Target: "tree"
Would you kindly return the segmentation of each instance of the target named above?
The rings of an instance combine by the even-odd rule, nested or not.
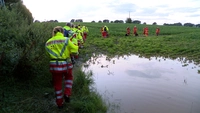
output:
[[[8,4],[12,3],[16,3],[22,0],[3,0],[6,1],[4,2]]]
[[[156,21],[155,23],[154,21],[152,25],[157,25]]]
[[[115,20],[114,23],[119,23],[119,20]]]
[[[110,20],[107,19],[103,20],[103,23],[109,23],[109,21]]]
[[[145,22],[142,24],[146,25],[146,22]]]
[[[94,19],[91,23],[95,23]]]
[[[11,10],[13,7],[16,7],[16,11],[25,19],[23,20],[27,20],[28,21],[28,25],[29,24],[33,23],[33,18],[32,14],[23,3],[21,0],[20,2],[16,3],[11,6]]]
[[[83,22],[83,20],[81,19],[76,19],[75,22]]]
[[[38,20],[33,21],[36,23],[40,23],[40,21]]]
[[[133,23],[136,24],[141,24],[141,21],[137,20],[134,20]]]
[[[190,23],[185,23],[184,26],[192,27],[195,26],[194,24]]]
[[[19,13],[18,14],[22,16],[24,19],[25,20],[29,21],[28,22],[28,24],[29,24],[33,23],[33,19],[34,21],[32,14],[23,3],[21,0],[6,0],[8,1],[5,0],[6,4],[7,6],[8,4],[8,9],[11,10],[17,10],[15,11]]]
[[[171,24],[165,23],[163,25],[167,26],[171,26],[175,24]]]
[[[178,23],[174,23],[175,26],[182,26],[182,25],[179,21]]]
[[[98,23],[102,23],[101,19],[100,21],[99,19]]]
[[[132,19],[131,18],[127,18],[126,21],[126,23],[132,23]]]
[[[122,20],[115,20],[114,23],[124,23],[124,21]]]
[[[120,20],[115,20],[114,23],[121,23]]]
[[[196,24],[196,27],[200,27],[200,24]]]
[[[75,19],[71,19],[71,21],[69,22],[74,23],[75,21]]]
[[[22,2],[21,0],[4,0],[4,1],[6,5],[6,6],[10,7],[11,5],[11,4],[15,3]]]
[[[119,20],[119,23],[124,23],[124,21],[123,20]]]

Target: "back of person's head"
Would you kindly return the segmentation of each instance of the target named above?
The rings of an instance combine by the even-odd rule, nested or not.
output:
[[[55,34],[59,32],[61,33],[64,33],[64,29],[60,26],[56,26],[56,28],[55,26],[52,32],[52,36],[53,36],[57,35]]]
[[[77,25],[74,27],[78,29],[78,25]]]
[[[71,23],[71,27],[75,26],[73,25],[75,24]]]
[[[72,26],[72,24],[68,22],[68,23],[65,24],[70,27]]]

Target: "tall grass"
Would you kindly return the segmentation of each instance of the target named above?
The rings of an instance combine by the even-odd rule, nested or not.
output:
[[[12,80],[10,81],[4,81],[6,82],[0,84],[1,88],[1,93],[2,93],[0,97],[1,104],[0,105],[0,112],[3,113],[55,113],[59,112],[78,113],[106,113],[107,109],[106,103],[103,101],[102,97],[98,94],[93,86],[94,81],[92,77],[92,73],[87,73],[83,72],[80,68],[76,68],[74,72],[74,76],[73,93],[72,95],[70,104],[64,104],[64,109],[60,110],[57,107],[55,103],[55,99],[54,90],[52,85],[50,81],[51,81],[51,76],[47,74],[45,78],[39,77],[37,78],[38,82],[42,82],[42,84],[36,84],[38,85],[30,84],[17,83],[9,84],[8,86],[8,82],[13,82]]]

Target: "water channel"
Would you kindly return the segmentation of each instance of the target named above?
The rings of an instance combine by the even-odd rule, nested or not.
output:
[[[116,57],[111,59],[107,58],[104,54],[96,57],[92,57],[85,65],[89,65],[82,68],[85,71],[92,71],[94,75],[95,86],[96,90],[100,93],[105,101],[109,104],[110,108],[108,113],[200,113],[200,74],[198,74],[198,70],[200,70],[200,65],[196,65],[191,61],[187,61],[182,58],[174,59],[158,57],[145,58],[134,55],[120,57]]]

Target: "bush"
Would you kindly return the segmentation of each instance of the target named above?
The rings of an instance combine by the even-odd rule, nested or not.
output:
[[[49,64],[44,61],[47,61],[44,49],[44,43],[46,42],[47,38],[51,37],[51,32],[53,28],[53,24],[43,23],[39,23],[29,24],[31,23],[17,12],[17,8],[13,7],[12,10],[4,9],[0,10],[0,15],[4,15],[5,16],[0,16],[0,30],[1,28],[0,37],[0,44],[1,42],[0,49],[0,77],[3,76],[14,76],[17,78],[28,80],[35,76],[35,74],[41,71],[44,67],[44,63]]]

